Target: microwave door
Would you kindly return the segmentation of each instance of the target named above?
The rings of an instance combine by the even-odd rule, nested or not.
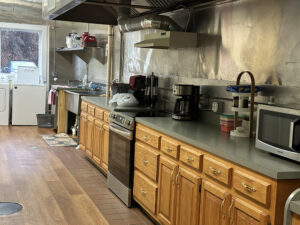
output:
[[[290,127],[290,133],[289,148],[295,151],[300,153],[300,119],[294,120],[296,121],[291,122]]]

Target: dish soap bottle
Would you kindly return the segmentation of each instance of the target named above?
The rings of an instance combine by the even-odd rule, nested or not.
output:
[[[82,81],[82,85],[83,87],[87,87],[88,83],[88,81],[87,74],[85,74],[83,80]]]

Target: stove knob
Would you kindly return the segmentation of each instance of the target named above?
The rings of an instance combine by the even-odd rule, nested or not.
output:
[[[128,126],[131,125],[131,121],[129,121],[131,120],[127,121],[127,124]]]
[[[114,120],[116,117],[116,115],[113,114],[112,117]]]

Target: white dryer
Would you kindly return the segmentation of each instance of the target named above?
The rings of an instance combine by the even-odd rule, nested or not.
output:
[[[9,100],[9,84],[4,83],[0,83],[0,125],[9,125],[9,107],[10,109]]]

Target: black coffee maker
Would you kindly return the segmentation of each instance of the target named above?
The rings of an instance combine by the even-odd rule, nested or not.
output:
[[[198,114],[199,92],[200,87],[198,86],[190,85],[174,84],[173,87],[173,94],[176,96],[181,96],[181,98],[176,99],[176,101],[174,109],[172,116],[173,119],[178,120],[192,120],[196,119]]]

